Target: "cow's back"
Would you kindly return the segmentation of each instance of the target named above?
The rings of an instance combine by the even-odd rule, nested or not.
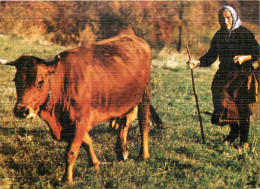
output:
[[[66,97],[62,98],[68,100],[66,109],[72,110],[74,109],[75,113],[83,114],[87,111],[91,111],[90,113],[95,116],[94,120],[97,123],[113,118],[118,117],[126,113],[133,108],[139,103],[149,81],[150,77],[150,73],[151,51],[149,45],[143,40],[139,38],[130,30],[127,30],[122,32],[116,37],[91,44],[91,45],[78,48],[61,53],[61,60],[62,66],[65,70],[63,91],[65,92]]]

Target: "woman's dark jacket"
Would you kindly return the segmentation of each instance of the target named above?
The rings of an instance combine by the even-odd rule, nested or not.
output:
[[[241,25],[240,27],[232,31],[220,29],[213,37],[209,51],[199,59],[201,63],[200,66],[203,67],[209,66],[216,61],[219,56],[220,63],[219,68],[212,82],[212,90],[214,109],[212,120],[213,124],[224,124],[232,122],[237,122],[249,118],[250,115],[257,113],[260,118],[259,105],[255,105],[259,97],[259,79],[260,75],[259,70],[259,66],[252,67],[253,62],[259,61],[259,45],[255,38],[254,34],[249,30]],[[251,55],[252,59],[243,63],[244,64],[234,63],[233,58],[239,55]]]

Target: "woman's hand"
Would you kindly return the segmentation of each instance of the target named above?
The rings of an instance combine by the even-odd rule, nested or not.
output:
[[[200,60],[189,60],[191,61],[187,61],[187,64],[190,69],[192,69],[200,65]]]
[[[239,56],[235,56],[234,59],[233,57],[234,63],[239,63],[241,65],[246,61],[253,59],[252,58],[252,56],[250,55],[237,55]]]

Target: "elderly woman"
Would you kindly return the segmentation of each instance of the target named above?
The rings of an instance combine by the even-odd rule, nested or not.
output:
[[[258,116],[253,117],[259,120],[259,105],[256,105],[259,99],[259,67],[258,63],[259,57],[259,46],[253,33],[242,25],[239,17],[234,9],[229,6],[225,6],[219,10],[219,22],[221,27],[213,37],[210,48],[206,54],[197,60],[193,60],[186,62],[191,69],[198,66],[203,67],[209,66],[217,60],[218,56],[220,63],[219,68],[214,77],[211,88],[214,107],[214,111],[211,120],[212,124],[223,125],[230,124],[230,134],[226,137],[224,141],[231,145],[239,136],[240,140],[240,146],[245,144],[248,146],[247,142],[249,130],[250,116],[252,120],[252,115],[258,114]]]

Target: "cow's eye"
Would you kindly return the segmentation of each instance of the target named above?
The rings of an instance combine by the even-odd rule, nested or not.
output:
[[[42,86],[44,82],[43,79],[41,82],[40,80],[36,86],[38,87],[42,87]]]

